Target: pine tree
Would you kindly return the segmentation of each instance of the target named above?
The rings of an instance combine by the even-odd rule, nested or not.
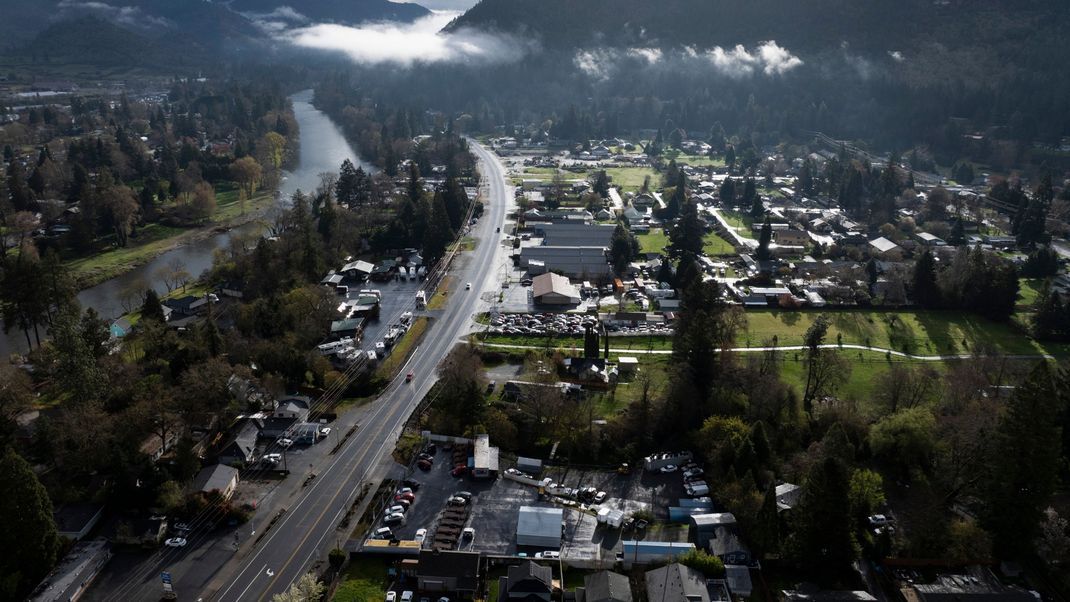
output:
[[[790,545],[791,555],[797,564],[824,583],[848,572],[852,562],[858,557],[858,546],[853,533],[850,510],[849,479],[848,472],[842,461],[831,457],[827,457],[811,467],[804,486],[804,493],[796,510],[793,514],[796,518]]]
[[[770,247],[772,235],[772,228],[768,217],[767,216],[760,231],[758,246],[756,255],[758,260],[763,261],[771,259]]]
[[[161,303],[155,290],[149,289],[145,294],[144,300],[141,311],[141,317],[145,320],[154,320],[161,323],[165,321],[165,317]]]
[[[685,253],[695,257],[703,251],[705,228],[698,215],[697,204],[693,201],[686,201],[683,206],[682,215],[670,234],[671,247],[675,253]]]
[[[632,234],[620,223],[618,223],[612,236],[610,250],[610,258],[616,274],[621,275],[626,273],[631,262],[636,256],[638,249],[638,242]]]
[[[987,492],[987,524],[994,537],[996,550],[1005,558],[1013,558],[1030,553],[1042,514],[1055,490],[1061,447],[1061,429],[1051,418],[1059,413],[1058,399],[1048,362],[1041,362],[1015,391],[997,428],[996,445]]]
[[[926,249],[915,264],[913,273],[911,294],[915,303],[925,308],[939,307],[941,300],[936,271],[935,258],[930,250]]]
[[[52,567],[55,562],[60,543],[52,513],[52,506],[48,494],[27,462],[9,447],[0,458],[0,510],[3,514],[11,519],[0,534],[0,549],[5,550],[0,556],[0,599],[9,600],[22,599]]]

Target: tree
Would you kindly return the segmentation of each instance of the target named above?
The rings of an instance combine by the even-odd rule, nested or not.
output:
[[[830,325],[828,315],[822,314],[813,322],[804,335],[804,343],[806,347],[806,361],[807,377],[803,395],[803,408],[812,419],[813,413],[813,402],[815,398],[832,390],[845,377],[842,371],[837,370],[839,356],[821,348]]]
[[[1003,557],[1012,558],[1030,552],[1046,508],[1055,489],[1061,449],[1061,429],[1051,419],[1059,410],[1052,374],[1047,362],[1041,362],[1015,391],[997,427],[996,445],[986,497],[988,514],[986,524],[993,534],[995,547]]]
[[[1070,335],[1070,316],[1058,293],[1050,290],[1050,286],[1045,285],[1034,304],[1034,313],[1032,317],[1033,334],[1037,339],[1047,341],[1063,341]]]
[[[849,494],[851,511],[856,523],[860,524],[884,504],[885,498],[883,487],[883,480],[880,474],[868,469],[856,469],[851,473]]]
[[[914,301],[919,305],[926,308],[938,307],[941,301],[940,290],[937,280],[935,257],[930,250],[926,249],[915,264],[913,273],[911,291]]]
[[[28,374],[23,370],[6,363],[0,365],[0,449],[6,448],[8,444],[12,443],[18,427],[17,418],[30,408],[34,398],[33,384]]]
[[[0,557],[0,598],[8,600],[22,599],[51,569],[55,562],[60,543],[52,513],[52,505],[47,492],[28,463],[10,447],[0,457],[0,491],[5,492],[0,498],[0,512],[12,518],[0,533],[0,548],[5,552]]]
[[[877,422],[872,428],[869,435],[869,445],[876,457],[898,468],[904,476],[909,475],[910,470],[917,468],[926,468],[930,465],[936,446],[936,422],[932,412],[925,408],[915,407],[886,416]]]
[[[799,504],[793,516],[797,517],[789,543],[790,552],[796,563],[822,581],[828,582],[847,572],[858,554],[858,548],[851,522],[850,484],[847,469],[839,459],[829,457],[817,462],[810,468]]]
[[[744,189],[741,203],[745,206],[750,205],[750,215],[755,219],[760,219],[765,213],[765,207],[760,195],[757,194],[755,182],[753,177],[748,176],[744,181]]]
[[[623,224],[618,222],[611,239],[610,254],[610,262],[614,267],[615,274],[621,275],[626,273],[630,264],[638,254],[639,250],[639,244],[637,239],[625,228]]]
[[[705,227],[698,213],[698,208],[696,202],[688,200],[684,203],[681,217],[673,228],[670,234],[671,247],[675,254],[688,254],[695,256],[701,254],[704,246]]]
[[[240,190],[239,199],[241,203],[241,211],[244,215],[245,207],[245,201],[252,198],[260,181],[262,174],[262,170],[260,164],[253,158],[249,156],[245,156],[232,162],[229,169],[232,180],[239,184]]]
[[[734,180],[730,177],[725,179],[719,189],[719,196],[722,206],[727,207],[734,205],[736,200],[736,189]]]
[[[318,581],[315,576],[310,573],[306,573],[290,586],[289,589],[282,593],[276,594],[272,597],[272,602],[320,602],[326,591],[326,586]]]
[[[691,549],[676,558],[676,562],[698,571],[708,578],[713,579],[722,577],[725,573],[725,567],[723,561],[718,557],[711,554],[705,550],[699,549]]]
[[[1050,564],[1062,564],[1070,559],[1070,525],[1066,519],[1062,518],[1054,508],[1048,507],[1044,512],[1044,516],[1036,542],[1036,549],[1041,558]]]
[[[592,188],[601,198],[607,198],[609,195],[609,179],[605,170],[600,170],[594,174],[594,178]]]
[[[936,392],[939,381],[939,374],[929,366],[921,366],[911,367],[902,362],[892,362],[884,372],[877,379],[877,397],[892,415],[902,409],[907,409],[917,407],[930,398]]]
[[[170,292],[180,287],[185,287],[191,278],[190,274],[181,258],[176,256],[171,259],[156,272],[157,277],[162,281]]]
[[[153,289],[149,289],[145,292],[144,301],[141,310],[141,315],[143,320],[151,320],[162,324],[165,320],[165,315],[158,295]]]
[[[211,217],[216,209],[216,196],[215,191],[211,184],[202,181],[194,187],[191,205],[195,219],[203,221]]]
[[[963,565],[989,561],[992,557],[992,540],[990,534],[972,519],[959,518],[952,521],[948,528],[948,548],[945,556],[953,562],[963,564]]]
[[[424,260],[431,266],[444,256],[448,246],[454,235],[450,225],[449,217],[442,195],[435,194],[431,203],[431,212],[427,221],[427,227],[423,241]]]
[[[765,261],[771,259],[770,245],[772,236],[772,228],[768,217],[767,216],[760,231],[757,255],[758,260]]]

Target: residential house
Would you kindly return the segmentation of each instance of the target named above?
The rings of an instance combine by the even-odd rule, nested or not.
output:
[[[1029,602],[1037,600],[1033,594],[1019,587],[1004,585],[989,569],[975,569],[966,574],[940,574],[933,582],[922,584],[915,583],[912,588],[916,598],[921,602],[956,602],[960,601],[979,602],[991,601],[1010,602]]]
[[[123,338],[132,332],[133,328],[131,323],[127,318],[123,317],[118,319],[111,324],[109,328],[110,335],[114,338]]]
[[[190,295],[187,295],[182,297],[167,299],[162,302],[162,305],[170,309],[173,313],[172,315],[176,314],[180,316],[192,316],[196,314],[196,309],[201,305],[194,306],[202,298]]]
[[[526,559],[521,564],[510,566],[506,576],[499,577],[499,595],[498,602],[549,602],[554,590],[551,567],[543,566]]]
[[[216,492],[225,499],[230,499],[237,487],[239,480],[239,471],[233,467],[221,464],[216,464],[204,468],[196,475],[191,485],[192,491],[207,494]]]
[[[879,237],[868,242],[868,249],[871,255],[882,259],[896,261],[902,258],[902,248],[892,241],[884,237]]]
[[[255,458],[256,441],[259,435],[259,428],[256,422],[252,420],[246,420],[232,430],[232,436],[220,449],[216,457],[219,463],[232,466],[236,465],[241,466],[251,464]]]
[[[867,592],[859,590],[823,590],[813,584],[805,583],[800,585],[794,590],[782,590],[778,597],[779,602],[876,602],[877,599]]]
[[[730,513],[709,513],[690,516],[689,538],[693,540],[697,547],[709,550],[710,553],[720,558],[727,564],[733,564],[746,565],[751,563],[752,559],[750,552],[739,536],[736,518]]]
[[[633,598],[628,577],[611,571],[602,571],[584,576],[584,602],[632,602]]]
[[[801,498],[802,492],[802,488],[797,485],[789,483],[783,483],[775,486],[775,495],[778,512],[782,512],[787,510],[791,510],[798,503]]]
[[[420,550],[416,574],[419,591],[459,595],[463,597],[472,597],[479,587],[480,553],[476,552],[433,550]]]
[[[125,520],[118,523],[113,539],[114,544],[154,547],[160,544],[166,536],[168,523],[165,519],[151,518]]]
[[[777,244],[783,246],[804,246],[810,242],[809,234],[805,230],[791,229],[781,229],[776,231],[774,237]]]
[[[705,577],[701,572],[678,563],[674,563],[645,573],[647,600],[652,601],[671,600],[675,602],[711,602]]]
[[[581,299],[579,290],[571,284],[568,278],[554,273],[545,273],[535,277],[532,283],[533,297],[536,304],[545,305],[574,305],[580,303]]]

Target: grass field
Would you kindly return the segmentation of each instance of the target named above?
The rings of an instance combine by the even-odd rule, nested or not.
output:
[[[736,228],[737,234],[744,237],[750,238],[754,238],[752,230],[753,219],[749,216],[736,211],[726,210],[721,211],[727,224],[732,227]]]
[[[637,235],[642,252],[659,252],[665,249],[670,243],[667,233],[661,229],[652,229],[650,233]],[[736,255],[735,249],[730,243],[714,233],[710,233],[704,236],[704,252],[708,255],[714,256],[723,255]]]
[[[1040,344],[1012,325],[993,322],[981,317],[952,311],[912,311],[890,312],[867,310],[826,312],[831,321],[826,343],[833,344],[838,342],[893,349],[917,355],[938,355],[971,353],[980,346],[988,346],[1008,354],[1040,354],[1067,355],[1070,348],[1066,345]],[[780,346],[802,345],[805,332],[822,312],[784,311],[750,311],[746,313],[748,325],[737,341],[738,346],[760,346],[776,336]]]
[[[664,152],[663,157],[666,162],[670,160],[675,160],[678,164],[683,163],[696,167],[704,167],[708,166],[723,167],[725,164],[723,157],[712,158],[701,155],[693,155],[674,150]]]
[[[385,599],[386,591],[384,585],[387,577],[388,561],[359,555],[350,565],[343,574],[342,581],[332,599],[335,602],[377,602]]]
[[[1020,288],[1017,303],[1018,307],[1032,307],[1036,301],[1044,286],[1044,279],[1026,279],[1024,278],[1019,280],[1019,286]]]
[[[660,180],[660,175],[653,168],[645,167],[617,167],[605,169],[610,179],[611,183],[621,189],[622,192],[634,191],[638,191],[642,186],[646,177],[649,176],[651,180],[651,186],[655,188]]]

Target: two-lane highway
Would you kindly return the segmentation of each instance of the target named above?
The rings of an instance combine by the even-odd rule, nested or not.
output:
[[[437,379],[436,368],[448,352],[471,327],[473,314],[483,306],[480,295],[491,288],[499,292],[494,277],[504,256],[501,231],[512,196],[501,163],[490,151],[471,141],[472,150],[478,158],[484,191],[484,214],[470,234],[478,240],[477,250],[455,262],[453,291],[442,315],[431,323],[423,341],[400,374],[415,373],[411,384],[401,376],[387,388],[362,421],[360,429],[327,466],[318,468],[317,476],[308,489],[287,511],[265,539],[236,566],[224,566],[216,579],[199,597],[224,602],[243,602],[264,600],[286,589],[335,543],[337,525],[355,498],[363,480],[394,447],[402,426]],[[466,282],[472,282],[472,290],[463,290]]]

